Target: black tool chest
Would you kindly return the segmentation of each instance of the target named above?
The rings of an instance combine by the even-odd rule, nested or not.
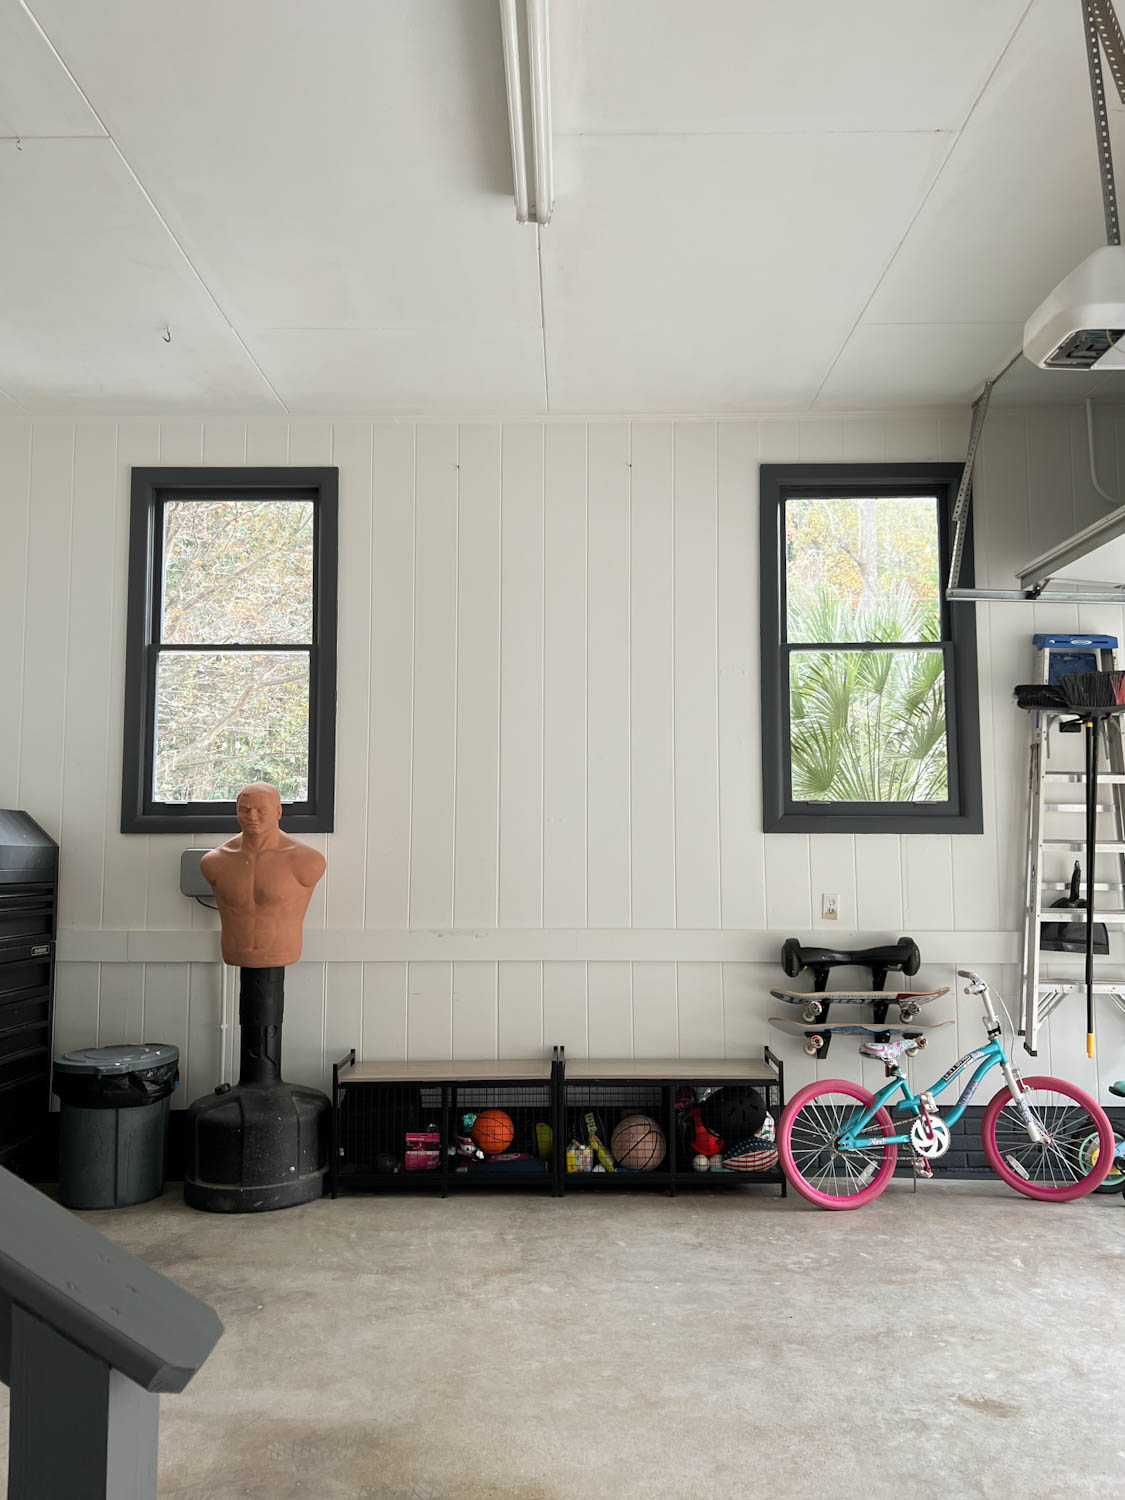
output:
[[[57,911],[58,848],[54,841],[24,811],[0,810],[0,1164],[37,1139],[45,1128],[49,1106],[51,1039]]]

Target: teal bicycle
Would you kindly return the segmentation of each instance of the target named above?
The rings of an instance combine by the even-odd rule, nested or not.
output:
[[[799,1091],[784,1110],[778,1130],[778,1151],[788,1179],[798,1193],[819,1207],[838,1210],[862,1207],[883,1192],[895,1170],[900,1145],[908,1148],[916,1166],[929,1176],[929,1163],[948,1152],[952,1127],[960,1120],[987,1074],[998,1065],[1006,1084],[986,1106],[982,1127],[984,1150],[991,1166],[1010,1187],[1030,1198],[1059,1202],[1076,1199],[1096,1190],[1111,1170],[1115,1149],[1114,1131],[1104,1111],[1087,1093],[1066,1081],[1046,1076],[1022,1078],[1007,1056],[1001,1040],[1001,1027],[987,983],[971,971],[958,971],[967,982],[965,993],[982,997],[987,1043],[963,1056],[927,1090],[914,1093],[901,1069],[902,1056],[917,1053],[925,1038],[864,1041],[860,1053],[883,1062],[889,1082],[876,1094],[848,1080],[820,1080]],[[942,1114],[936,1102],[955,1078],[976,1063],[955,1105]]]

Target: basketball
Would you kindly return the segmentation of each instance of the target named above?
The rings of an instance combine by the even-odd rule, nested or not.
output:
[[[478,1113],[470,1131],[471,1138],[476,1145],[488,1155],[495,1155],[505,1152],[510,1146],[514,1138],[515,1130],[511,1117],[503,1110],[492,1108]]]
[[[641,1114],[633,1114],[623,1118],[614,1129],[610,1145],[611,1152],[618,1165],[627,1170],[650,1171],[659,1167],[665,1156],[666,1144],[663,1132],[658,1124],[648,1116]]]

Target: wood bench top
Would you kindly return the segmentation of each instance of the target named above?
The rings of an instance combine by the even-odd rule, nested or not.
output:
[[[777,1081],[777,1071],[763,1059],[746,1058],[706,1059],[646,1059],[612,1060],[567,1058],[565,1076],[567,1082],[598,1081],[765,1081]]]
[[[360,1061],[340,1067],[338,1081],[343,1086],[355,1084],[422,1084],[492,1082],[548,1082],[551,1075],[551,1059]],[[691,1080],[724,1081],[776,1081],[777,1071],[763,1059],[747,1058],[706,1059],[626,1059],[608,1060],[577,1058],[566,1061],[566,1081],[668,1081]]]
[[[397,1084],[413,1084],[470,1082],[550,1082],[552,1062],[549,1058],[515,1060],[422,1060],[400,1061],[358,1061],[339,1069],[338,1080],[341,1085],[368,1083]]]

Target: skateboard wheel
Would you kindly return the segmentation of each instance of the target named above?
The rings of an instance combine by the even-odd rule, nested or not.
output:
[[[920,1048],[916,1045],[906,1048],[906,1055],[912,1058],[918,1055]]]
[[[820,1051],[823,1045],[823,1037],[816,1035],[807,1038],[804,1044],[804,1050],[807,1055],[814,1056]]]
[[[809,1023],[813,1023],[820,1018],[821,1010],[820,1005],[810,1005],[803,1010],[802,1015],[802,1020]]]
[[[920,1008],[916,1005],[908,1005],[900,1008],[900,1018],[903,1023],[907,1023],[918,1015]]]

